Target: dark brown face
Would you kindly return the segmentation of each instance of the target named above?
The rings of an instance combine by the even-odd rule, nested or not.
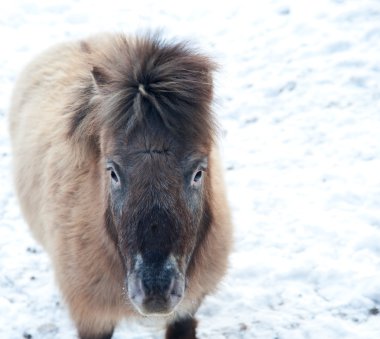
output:
[[[206,184],[207,155],[200,150],[200,146],[176,139],[160,124],[151,121],[137,126],[126,136],[124,131],[119,133],[116,140],[106,156],[105,163],[108,178],[109,192],[109,204],[114,225],[117,235],[117,243],[126,268],[126,285],[129,299],[141,314],[170,314],[182,299],[185,291],[187,269],[201,232],[205,201]]]

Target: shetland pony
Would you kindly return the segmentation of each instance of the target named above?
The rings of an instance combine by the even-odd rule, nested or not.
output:
[[[131,38],[122,34],[101,34],[85,40],[61,44],[44,52],[28,65],[19,78],[13,96],[10,115],[10,128],[13,152],[13,167],[16,189],[23,214],[35,237],[47,251],[53,263],[56,279],[81,339],[111,338],[116,325],[124,317],[150,317],[165,324],[167,338],[196,338],[196,324],[194,315],[205,296],[214,291],[226,271],[231,244],[232,229],[216,142],[216,122],[212,112],[214,63],[187,43],[166,41],[154,34]]]

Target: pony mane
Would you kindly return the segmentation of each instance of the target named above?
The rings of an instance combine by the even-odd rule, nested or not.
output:
[[[136,124],[143,122],[152,114],[160,119],[169,132],[185,140],[195,140],[209,146],[216,133],[216,125],[211,109],[211,103],[213,96],[213,73],[217,67],[208,57],[200,53],[187,42],[171,42],[163,40],[159,34],[149,34],[131,39],[123,35],[111,36],[103,46],[89,43],[82,43],[83,53],[89,53],[92,67],[92,82],[87,86],[83,86],[77,95],[84,99],[77,101],[76,109],[72,109],[73,114],[71,118],[70,134],[93,134],[95,125],[99,128],[105,126],[107,130],[114,131],[121,129],[132,130]],[[91,100],[94,95],[98,95],[100,100]],[[94,114],[92,119],[87,119],[90,114]]]

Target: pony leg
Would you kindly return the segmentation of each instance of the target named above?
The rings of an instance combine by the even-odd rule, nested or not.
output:
[[[111,339],[113,335],[114,330],[116,323],[110,319],[106,319],[105,316],[101,318],[97,318],[90,313],[88,313],[83,317],[83,313],[80,319],[74,319],[78,333],[79,339]]]
[[[183,318],[185,319],[180,319],[173,323],[168,325],[168,326],[166,330],[166,339],[196,339],[196,331],[197,321],[193,318]]]

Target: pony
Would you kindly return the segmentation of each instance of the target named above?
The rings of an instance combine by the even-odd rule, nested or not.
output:
[[[166,327],[166,338],[195,338],[197,321],[194,317],[204,297],[213,292],[226,272],[232,241],[232,224],[224,186],[222,165],[218,155],[216,118],[213,112],[213,77],[217,67],[211,58],[201,53],[188,42],[164,40],[159,33],[130,36],[119,33],[103,33],[78,41],[62,43],[40,54],[22,72],[14,89],[9,116],[15,186],[22,213],[34,236],[51,258],[57,283],[81,339],[111,339],[115,327],[122,318],[149,319]]]

